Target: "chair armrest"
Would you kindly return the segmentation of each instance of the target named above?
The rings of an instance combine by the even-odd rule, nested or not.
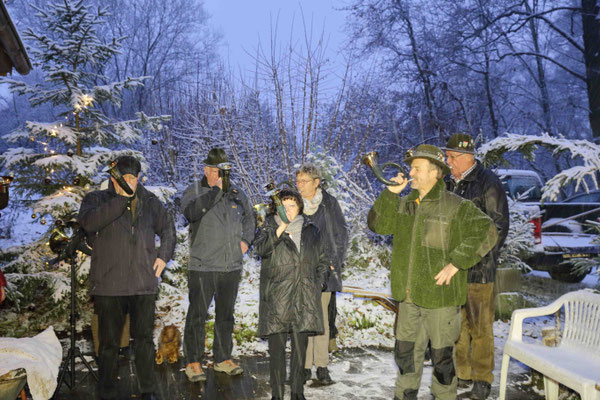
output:
[[[559,298],[549,305],[541,307],[520,309],[513,311],[511,318],[511,324],[509,336],[509,340],[521,342],[522,340],[522,332],[523,320],[527,318],[548,315],[552,314],[559,310],[564,305],[565,299]]]

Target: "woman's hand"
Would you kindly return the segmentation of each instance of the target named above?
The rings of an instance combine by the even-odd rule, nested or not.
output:
[[[282,222],[277,229],[276,232],[278,239],[285,230],[287,228],[289,224],[286,224]]]

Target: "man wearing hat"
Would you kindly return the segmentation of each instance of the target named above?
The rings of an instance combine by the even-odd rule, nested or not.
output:
[[[209,307],[214,296],[215,302],[215,317],[213,350],[215,371],[235,375],[243,374],[243,369],[231,359],[234,318],[234,306],[241,277],[243,255],[254,239],[255,227],[255,219],[251,205],[240,188],[234,185],[224,185],[220,172],[219,164],[228,162],[225,152],[222,148],[212,148],[204,162],[204,177],[187,188],[182,197],[181,210],[190,224],[190,253],[188,273],[189,304],[184,334],[184,350],[187,361],[186,374],[189,380],[193,382],[207,380],[201,364],[204,355],[205,335],[205,324]]]
[[[135,157],[127,155],[116,159],[116,171],[112,175],[107,189],[88,193],[83,199],[78,216],[78,222],[85,232],[92,252],[89,280],[89,290],[93,299],[95,312],[98,316],[99,342],[99,393],[101,399],[117,399],[118,354],[126,313],[130,314],[130,327],[134,350],[138,383],[144,399],[154,399],[155,381],[153,372],[154,358],[153,334],[156,296],[158,289],[158,279],[173,253],[176,239],[173,220],[159,199],[138,183],[141,167],[140,163]],[[160,248],[154,247],[157,234],[160,239]],[[123,187],[126,183],[132,194],[128,193]]]
[[[456,399],[457,383],[454,366],[454,344],[458,338],[460,330],[460,306],[465,303],[467,270],[479,261],[483,255],[489,251],[495,242],[497,234],[493,222],[472,203],[446,190],[442,177],[450,172],[444,161],[444,153],[433,145],[422,144],[406,153],[405,163],[410,164],[411,192],[404,196],[399,196],[410,180],[401,173],[391,179],[399,185],[385,188],[368,213],[368,227],[377,234],[394,235],[391,266],[391,287],[393,298],[399,301],[395,349],[395,360],[399,369],[396,381],[395,400],[417,399],[422,373],[424,356],[427,345],[431,340],[431,358],[434,366],[431,390],[436,400]]]
[[[494,341],[493,332],[494,310],[494,283],[498,253],[507,236],[509,228],[509,214],[506,194],[498,177],[474,158],[474,140],[469,134],[456,133],[451,137],[444,148],[451,174],[446,181],[449,190],[466,199],[470,200],[481,210],[493,220],[498,231],[498,240],[490,252],[485,255],[481,261],[468,271],[467,286],[467,302],[462,308],[462,325],[460,337],[456,346],[457,372],[459,387],[468,388],[473,384],[471,399],[486,399],[489,395],[493,380],[494,358]]]

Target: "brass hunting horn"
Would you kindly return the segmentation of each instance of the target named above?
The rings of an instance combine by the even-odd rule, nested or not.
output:
[[[377,179],[386,185],[391,186],[395,186],[399,185],[399,183],[386,179],[383,175],[383,169],[388,166],[396,168],[403,174],[408,177],[406,170],[400,165],[396,163],[389,162],[382,164],[378,164],[378,154],[375,150],[366,154],[361,158],[361,162],[369,167],[372,171]]]
[[[275,207],[278,214],[281,219],[285,224],[289,224],[289,222],[285,209],[279,196],[280,189],[273,183],[269,183],[264,187],[269,191],[265,194],[270,197]],[[277,186],[281,186],[284,184],[289,185],[287,186],[292,187],[290,183],[286,181],[284,181]]]
[[[232,167],[232,163],[228,162],[218,163],[217,168],[219,168],[219,175],[222,179],[222,191],[224,192],[228,192],[230,188],[230,174]]]
[[[260,227],[264,222],[266,218],[269,211],[269,205],[264,203],[259,203],[253,206],[253,207],[255,211],[257,220],[257,226]]]
[[[120,187],[129,195],[133,195],[133,191],[127,183],[117,168],[117,160],[112,160],[109,165],[104,171],[109,173],[111,177],[113,177]]]

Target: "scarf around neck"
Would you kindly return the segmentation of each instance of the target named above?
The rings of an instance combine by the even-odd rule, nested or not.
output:
[[[303,198],[304,208],[303,213],[310,216],[314,214],[318,209],[320,204],[321,204],[323,197],[322,189],[318,187],[314,196],[311,200],[308,200]]]
[[[296,246],[299,251],[300,247],[301,235],[304,219],[304,217],[300,214],[295,217],[290,223],[284,231],[289,234],[290,237]],[[275,214],[275,220],[279,227],[282,222],[279,216]]]

